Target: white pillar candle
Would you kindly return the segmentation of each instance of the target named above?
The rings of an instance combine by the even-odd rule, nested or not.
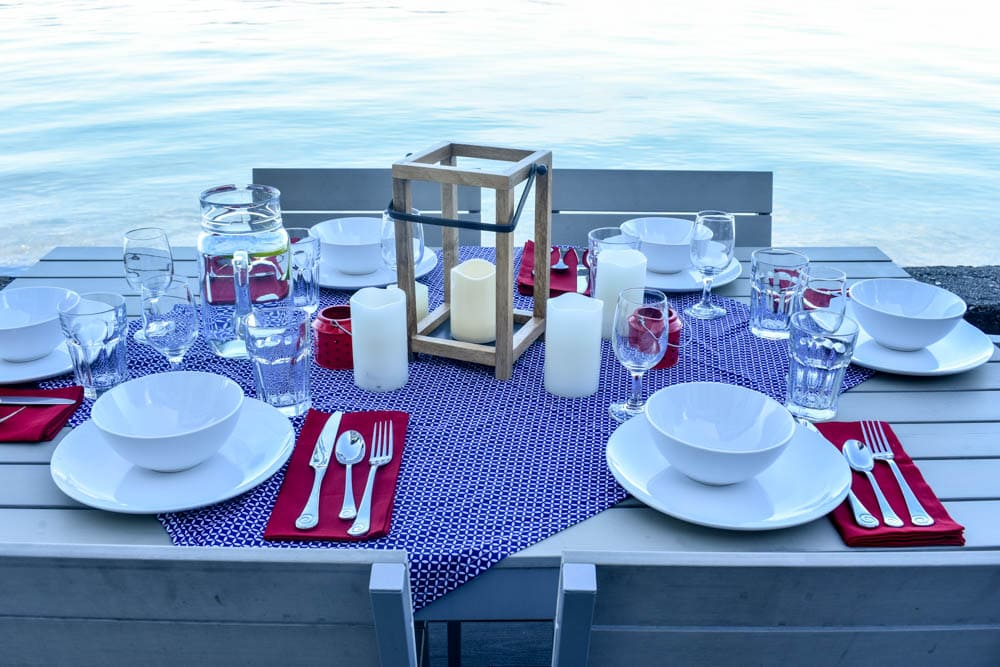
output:
[[[370,287],[359,290],[350,298],[352,333],[352,346],[354,369],[354,382],[359,388],[371,391],[392,391],[405,385],[408,379],[408,353],[405,302],[405,292],[394,287],[383,289]]]
[[[450,322],[452,337],[456,340],[473,343],[486,343],[496,340],[496,267],[491,263],[482,259],[472,259],[455,266],[451,271],[451,283]]]
[[[594,295],[603,302],[602,335],[603,339],[610,339],[612,334],[613,319],[619,293],[626,288],[645,287],[646,258],[640,251],[633,249],[605,249],[598,253]]]
[[[418,322],[428,315],[429,311],[429,290],[427,286],[416,281],[415,286],[416,318]],[[392,284],[388,287],[398,287],[398,284]]]
[[[544,379],[545,389],[552,394],[565,397],[579,397],[591,395],[598,390],[601,356],[602,301],[575,293],[567,293],[547,301],[547,309],[544,356]]]

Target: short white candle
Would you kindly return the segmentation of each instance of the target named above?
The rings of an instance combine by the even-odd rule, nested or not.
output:
[[[496,267],[491,263],[482,259],[470,259],[451,269],[451,281],[450,322],[452,337],[456,340],[473,343],[486,343],[496,340]]]
[[[359,388],[371,391],[392,391],[405,385],[408,379],[408,353],[405,302],[405,292],[395,287],[383,289],[371,287],[359,290],[350,298],[354,373],[354,382]]]
[[[429,309],[429,290],[427,286],[416,281],[415,286],[416,318],[418,322],[428,315]],[[398,287],[398,284],[392,284],[388,287]]]
[[[579,397],[591,395],[598,390],[601,356],[602,301],[575,293],[567,293],[548,300],[545,337],[544,376],[545,389],[552,394],[565,397]]]
[[[640,251],[633,249],[607,249],[599,252],[597,260],[594,295],[603,302],[602,335],[603,339],[610,339],[612,334],[613,319],[619,293],[626,288],[645,287],[646,258]]]

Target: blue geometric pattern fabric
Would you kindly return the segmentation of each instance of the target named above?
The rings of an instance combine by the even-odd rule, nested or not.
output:
[[[264,530],[285,472],[281,470],[258,487],[230,501],[192,511],[159,516],[175,545],[242,546],[285,548],[405,549],[409,555],[414,609],[420,609],[510,555],[613,506],[628,495],[612,478],[605,461],[605,446],[616,425],[608,415],[609,404],[626,396],[630,378],[606,341],[602,344],[601,383],[596,395],[568,400],[546,393],[543,384],[544,342],[535,342],[516,362],[512,380],[496,381],[491,367],[423,355],[410,364],[408,384],[394,392],[372,393],[356,388],[351,370],[329,370],[313,365],[312,406],[321,411],[403,410],[411,416],[396,494],[390,535],[362,543],[263,541]],[[691,337],[674,368],[646,373],[645,393],[680,382],[711,380],[747,386],[783,402],[788,361],[785,343],[761,340],[748,332],[748,307],[734,300],[715,296],[729,311],[725,317],[709,322],[686,320],[685,338]],[[240,383],[248,396],[256,395],[249,361],[216,358],[200,338],[185,359],[184,368],[225,374]],[[168,370],[166,361],[153,349],[130,342],[129,367],[131,377]],[[421,281],[430,286],[430,309],[441,303],[441,263]],[[870,377],[873,372],[851,365],[844,380],[845,391]],[[349,301],[350,292],[323,289],[321,307]],[[493,248],[462,248],[460,257],[494,259]],[[668,295],[678,312],[698,300],[698,294]],[[75,426],[89,418],[90,401],[86,401],[69,424]],[[532,298],[515,295],[515,308],[531,309]],[[71,376],[42,383],[46,388],[71,384]],[[298,433],[302,417],[291,420]]]

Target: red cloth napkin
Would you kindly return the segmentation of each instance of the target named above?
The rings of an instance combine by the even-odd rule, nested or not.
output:
[[[353,465],[352,480],[356,505],[360,505],[369,471],[368,460],[373,442],[373,428],[377,421],[391,420],[393,428],[393,456],[391,461],[377,470],[373,487],[370,532],[362,536],[350,536],[347,532],[354,520],[338,518],[344,495],[346,469],[332,456],[321,486],[319,524],[311,530],[297,530],[295,523],[307,500],[313,484],[314,472],[309,463],[317,439],[329,417],[327,413],[310,409],[307,415],[294,449],[264,535],[267,540],[314,540],[363,541],[387,535],[390,529],[395,491],[402,459],[409,414],[396,411],[375,411],[344,414],[337,435],[353,428],[363,435],[366,444],[363,461]]]
[[[906,525],[899,528],[888,527],[883,524],[873,529],[865,529],[856,524],[847,499],[830,514],[835,526],[848,546],[888,547],[935,546],[961,546],[965,544],[964,527],[953,520],[904,449],[888,423],[881,422],[900,471],[925,509],[936,522],[930,526],[914,526],[909,521],[907,508],[895,477],[888,464],[876,460],[873,473],[889,503]],[[847,439],[865,440],[859,422],[829,422],[816,425],[826,438],[840,448]],[[860,473],[853,473],[852,489],[858,498],[872,514],[881,520],[881,516],[875,496],[866,476]]]
[[[75,403],[66,405],[28,406],[17,414],[0,423],[0,442],[39,442],[53,440],[83,401],[83,386],[72,386],[66,388],[46,390],[42,389],[18,389],[4,388],[2,394],[14,396],[32,396],[73,399]],[[0,419],[19,410],[21,406],[0,406]]]
[[[578,260],[575,249],[570,248],[566,253],[564,261],[570,269],[556,271],[550,270],[550,296],[554,297],[565,293],[577,291],[577,270]],[[517,279],[517,288],[519,293],[526,296],[533,296],[534,241],[528,240],[524,247]],[[559,248],[553,248],[550,255],[550,264],[555,264],[559,258]]]

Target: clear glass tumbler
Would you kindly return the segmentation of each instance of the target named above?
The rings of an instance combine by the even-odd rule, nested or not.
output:
[[[295,416],[305,413],[311,405],[310,379],[311,375],[312,353],[310,315],[304,310],[284,305],[270,306],[255,306],[246,319],[245,337],[247,351],[253,366],[257,393],[259,398],[288,416]]]
[[[127,320],[125,300],[119,293],[81,293],[79,301],[62,303],[59,308],[59,318],[73,365],[75,381],[84,388],[84,397],[94,400],[107,390],[126,380],[127,374],[126,340]]]
[[[836,414],[844,374],[851,361],[859,330],[855,320],[845,316],[836,327],[828,327],[829,318],[824,317],[823,311],[800,311],[793,314],[790,319],[788,344],[789,358],[789,367],[785,405],[793,415],[812,421],[824,421],[832,419]]]
[[[763,248],[754,251],[751,255],[750,301],[749,329],[755,336],[770,340],[787,339],[789,334],[789,318],[799,297],[809,269],[809,257],[799,252],[781,248]]]

